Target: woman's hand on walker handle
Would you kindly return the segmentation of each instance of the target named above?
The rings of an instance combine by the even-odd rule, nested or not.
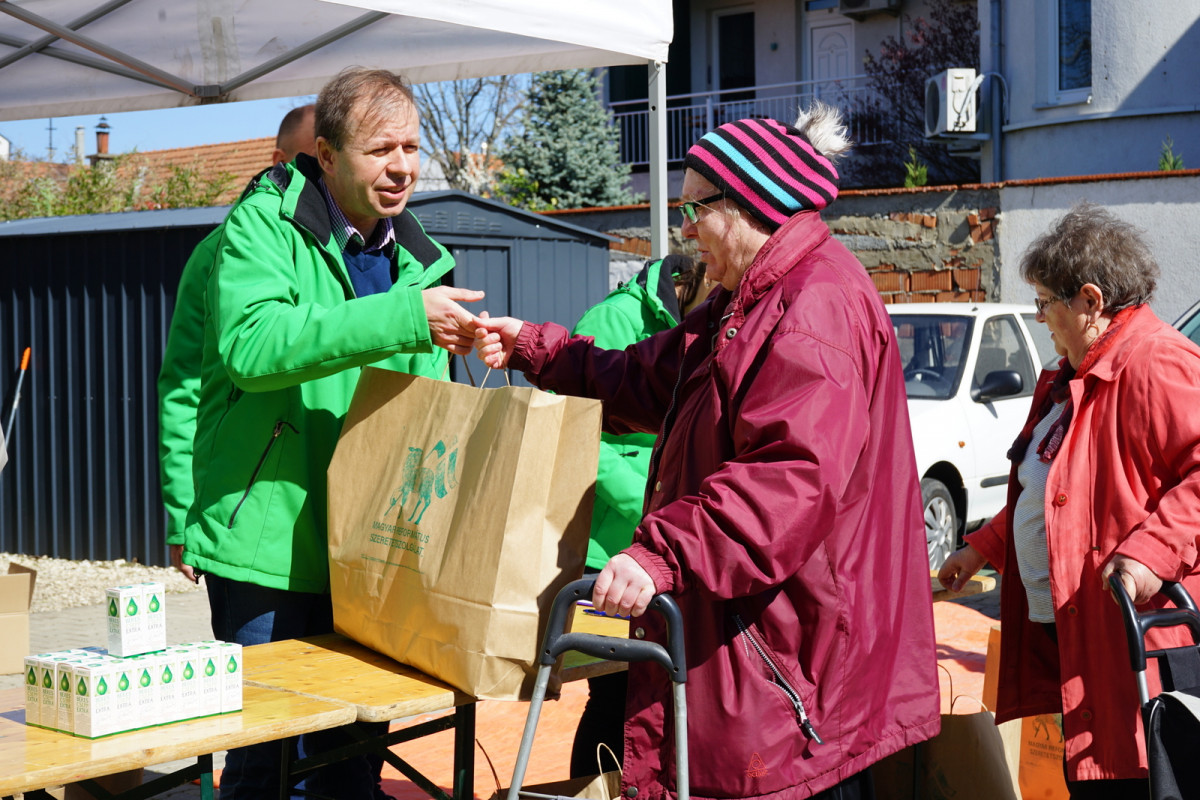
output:
[[[594,587],[592,601],[594,607],[606,614],[628,617],[637,617],[644,614],[655,594],[655,585],[649,574],[630,556],[619,552],[611,558],[597,577]]]
[[[1108,582],[1109,576],[1115,573],[1119,574],[1122,583],[1126,592],[1137,606],[1146,603],[1161,590],[1163,581],[1145,565],[1127,556],[1118,553],[1112,557],[1102,570],[1101,578],[1103,590],[1111,592]]]
[[[945,561],[938,574],[938,580],[945,589],[956,592],[961,591],[969,579],[977,573],[985,564],[986,560],[981,553],[968,544],[953,554]]]
[[[474,344],[478,357],[493,370],[505,368],[511,356],[518,336],[525,322],[511,317],[491,318],[485,310],[475,320],[476,327]]]

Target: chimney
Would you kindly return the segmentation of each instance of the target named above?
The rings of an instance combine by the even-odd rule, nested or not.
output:
[[[84,163],[85,133],[85,126],[77,126],[75,130],[75,145],[74,149],[75,163],[80,166]]]
[[[110,127],[106,120],[106,118],[102,116],[96,130],[97,150],[97,154],[102,156],[109,154],[109,131]]]
[[[113,155],[109,154],[109,141],[110,127],[106,120],[106,118],[102,116],[96,128],[97,153],[92,155],[88,156],[91,166],[94,168],[103,163],[108,164],[114,159]]]

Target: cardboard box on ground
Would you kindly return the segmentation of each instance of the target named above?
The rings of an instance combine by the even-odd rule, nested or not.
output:
[[[0,674],[15,674],[23,671],[25,655],[29,652],[30,632],[30,612],[37,571],[16,563],[10,563],[8,574],[0,576],[0,640],[6,644],[0,650]]]

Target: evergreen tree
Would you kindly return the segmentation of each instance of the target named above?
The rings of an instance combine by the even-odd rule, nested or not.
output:
[[[505,166],[499,182],[500,193],[512,204],[534,210],[553,208],[580,208],[626,204],[635,201],[626,186],[630,169],[620,162],[617,131],[608,112],[600,103],[596,79],[586,69],[534,73],[528,93],[528,99],[517,132],[506,141],[498,156]]]

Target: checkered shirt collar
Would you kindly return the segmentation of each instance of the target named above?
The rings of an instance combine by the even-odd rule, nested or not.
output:
[[[366,241],[360,232],[351,224],[330,193],[323,177],[317,180],[328,209],[334,238],[340,250],[345,251],[352,240],[357,244],[361,253],[379,250],[390,256],[395,241],[395,232],[391,218],[381,218],[382,224],[376,226],[370,241]]]

